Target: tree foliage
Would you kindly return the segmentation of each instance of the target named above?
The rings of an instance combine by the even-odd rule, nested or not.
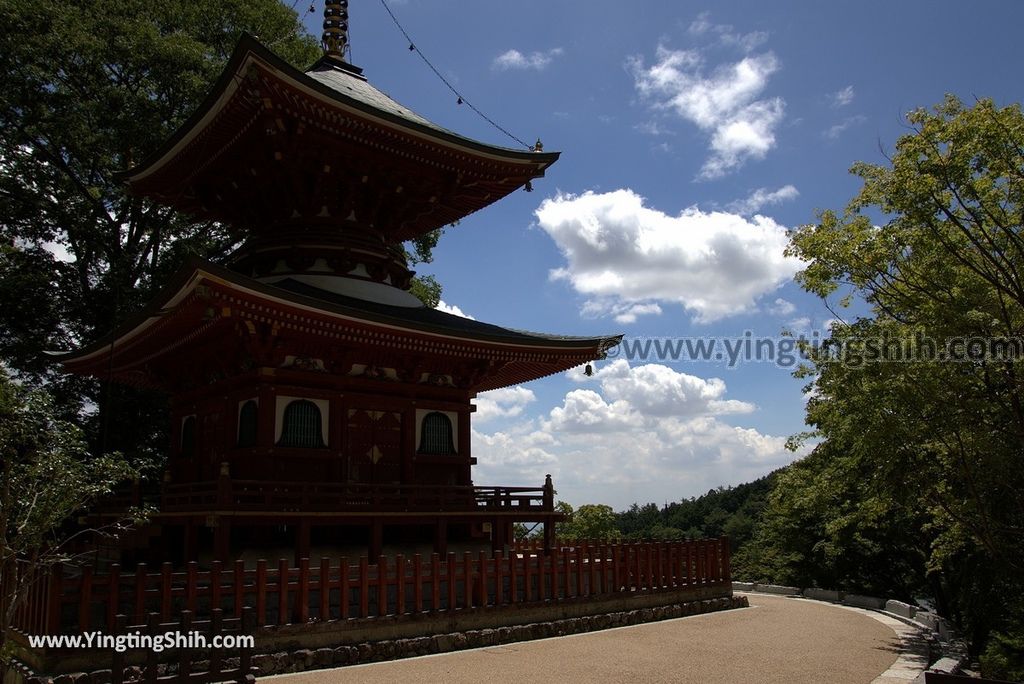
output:
[[[6,590],[0,598],[0,670],[3,665],[4,644],[16,609],[41,571],[52,564],[68,560],[72,541],[84,532],[68,525],[68,519],[101,497],[110,494],[120,484],[138,475],[119,454],[90,455],[81,429],[55,415],[51,397],[43,390],[29,390],[11,381],[0,368],[0,581]],[[127,518],[102,529],[91,529],[86,532],[115,536],[131,521]]]
[[[574,510],[571,505],[564,502],[559,502],[559,511],[567,514],[569,519],[564,522],[556,524],[556,537],[560,539],[573,540],[612,540],[617,539],[621,536],[616,525],[616,515],[612,507],[602,504],[583,504]]]
[[[773,473],[753,482],[731,487],[718,487],[701,496],[667,504],[662,509],[652,502],[644,505],[634,504],[625,511],[618,513],[618,526],[624,537],[631,539],[658,539],[707,538],[727,536],[734,551],[743,545],[752,535],[756,524],[765,508],[768,495],[778,473]]]
[[[869,313],[835,324],[827,346],[809,351],[810,365],[801,372],[813,382],[806,416],[820,442],[812,456],[781,478],[756,545],[763,571],[855,588],[909,592],[927,583],[950,616],[958,620],[979,648],[991,631],[1010,627],[1017,618],[997,606],[1024,594],[1024,459],[1024,404],[1021,357],[992,346],[1024,339],[1024,117],[1018,105],[1000,108],[987,99],[968,107],[951,96],[932,110],[918,109],[907,116],[912,131],[900,138],[887,165],[857,164],[851,169],[864,183],[843,213],[824,211],[819,222],[794,232],[789,251],[808,264],[797,280],[812,294],[867,304]]]
[[[216,0],[209,2],[133,0],[0,0],[0,133],[0,305],[0,356],[24,383],[45,383],[67,415],[75,414],[83,404],[100,408],[90,428],[94,443],[100,442],[99,423],[106,423],[109,447],[157,453],[164,447],[162,402],[123,388],[98,389],[96,383],[64,376],[41,351],[71,348],[101,338],[142,305],[190,253],[218,259],[232,244],[217,224],[202,223],[128,194],[116,176],[156,149],[192,113],[221,70],[242,32],[251,32],[289,61],[305,67],[319,54],[314,42],[304,31],[295,13],[275,0]],[[133,421],[110,421],[107,417],[129,402],[140,415]]]

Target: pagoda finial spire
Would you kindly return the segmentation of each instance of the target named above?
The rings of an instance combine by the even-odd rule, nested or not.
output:
[[[348,43],[348,0],[326,0],[325,4],[322,40],[325,56],[344,59],[344,53]]]

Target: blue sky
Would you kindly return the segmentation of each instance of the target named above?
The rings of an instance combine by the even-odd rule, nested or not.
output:
[[[835,3],[817,2],[501,2],[489,0],[391,0],[391,7],[418,46],[467,99],[522,140],[564,153],[531,193],[519,192],[450,228],[422,273],[433,273],[444,286],[444,304],[481,320],[516,328],[573,335],[624,334],[628,337],[778,338],[781,330],[821,331],[834,316],[822,302],[802,292],[791,280],[801,264],[782,256],[786,229],[814,221],[817,210],[843,207],[860,186],[847,170],[854,161],[884,163],[884,154],[907,129],[904,116],[910,109],[937,104],[949,92],[969,101],[990,96],[1003,106],[1020,100],[1019,28],[1024,22],[1024,3],[927,1]],[[606,503],[620,510],[635,502],[665,503],[758,477],[796,458],[783,448],[786,437],[805,429],[802,382],[771,362],[725,363],[621,358],[598,363],[591,379],[575,372],[480,396],[473,430],[476,484],[537,485],[551,472],[560,498],[573,504]],[[426,117],[464,135],[498,144],[516,146],[454,97],[415,55],[377,0],[350,2],[352,59],[377,87]],[[319,36],[321,5],[305,22]]]

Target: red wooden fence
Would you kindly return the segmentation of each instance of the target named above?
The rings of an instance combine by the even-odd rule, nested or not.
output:
[[[113,629],[117,614],[125,614],[131,623],[141,624],[149,613],[158,613],[161,622],[168,622],[187,610],[198,619],[220,607],[226,616],[240,617],[244,606],[253,606],[259,626],[442,611],[546,601],[560,601],[632,592],[655,592],[687,587],[720,586],[730,583],[729,546],[726,539],[649,543],[561,542],[547,555],[534,543],[517,543],[506,556],[490,552],[384,558],[371,565],[367,558],[311,561],[304,558],[296,568],[283,559],[273,565],[262,559],[249,569],[242,560],[229,565],[215,562],[206,570],[193,563],[176,572],[169,563],[154,569],[142,564],[128,572],[113,564],[102,574],[89,566],[57,568],[41,577],[15,619],[15,628],[27,634],[66,633]]]

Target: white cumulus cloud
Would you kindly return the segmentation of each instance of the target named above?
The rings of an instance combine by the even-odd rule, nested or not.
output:
[[[435,309],[447,313],[472,320],[476,320],[474,317],[464,312],[457,306],[448,304],[442,300],[439,300]]]
[[[776,145],[775,130],[783,118],[785,103],[781,97],[759,99],[770,78],[781,67],[773,52],[749,54],[737,62],[720,65],[706,74],[704,55],[698,50],[672,50],[659,45],[654,65],[646,66],[641,57],[631,58],[630,65],[638,92],[657,109],[673,112],[709,134],[711,154],[702,167],[700,177],[707,179],[718,178],[740,167],[749,159],[761,159]]]
[[[726,207],[732,211],[745,215],[750,215],[754,214],[764,207],[778,204],[798,197],[799,193],[794,185],[786,185],[771,192],[766,188],[758,188],[745,198],[731,203]]]
[[[532,390],[519,386],[513,386],[484,392],[478,395],[475,401],[477,408],[474,418],[474,422],[483,422],[498,417],[515,417],[521,414],[526,406],[537,399]]]
[[[771,306],[767,308],[768,313],[778,316],[786,316],[790,315],[796,311],[796,306],[791,302],[782,298],[777,298]]]
[[[836,92],[831,94],[830,99],[832,103],[832,106],[836,108],[846,106],[853,102],[855,96],[855,92],[852,85],[849,85],[844,88]]]
[[[564,53],[562,49],[557,47],[544,51],[536,51],[528,53],[524,53],[516,49],[510,49],[496,57],[492,63],[492,68],[500,70],[525,70],[530,69],[543,70],[557,57]]]
[[[863,123],[867,119],[861,115],[856,115],[846,118],[841,122],[832,126],[824,131],[823,136],[829,139],[837,139],[848,129],[856,125]]]
[[[725,423],[721,416],[747,414],[755,408],[747,402],[727,399],[725,382],[717,378],[705,379],[682,373],[660,364],[648,364],[632,367],[623,359],[599,368],[590,378],[577,372],[573,380],[590,383],[592,387],[570,390],[547,415],[516,430],[491,434],[473,432],[473,453],[479,462],[475,478],[482,484],[521,484],[537,486],[545,474],[552,474],[560,498],[574,504],[607,502],[619,511],[634,502],[674,500],[697,494],[719,485],[749,481],[787,463],[796,457],[785,449],[785,438]]]
[[[655,313],[651,308],[630,309],[631,304],[645,307],[658,302],[676,302],[692,312],[697,321],[704,323],[755,310],[757,300],[791,278],[801,265],[797,259],[783,255],[787,243],[786,228],[764,216],[749,218],[726,212],[706,212],[690,207],[674,217],[644,205],[643,198],[628,188],[605,193],[562,194],[544,201],[536,211],[538,223],[554,240],[568,263],[550,273],[552,278],[567,281],[578,292],[591,298],[584,307],[584,315],[626,316]]]
[[[659,364],[645,364],[633,368],[625,359],[619,359],[595,371],[593,377],[598,380],[604,396],[616,402],[621,401],[642,412],[645,417],[713,415],[732,413],[750,413],[755,407],[751,404],[734,400],[723,400],[726,390],[725,382],[718,378],[705,379],[676,371],[667,366]]]

